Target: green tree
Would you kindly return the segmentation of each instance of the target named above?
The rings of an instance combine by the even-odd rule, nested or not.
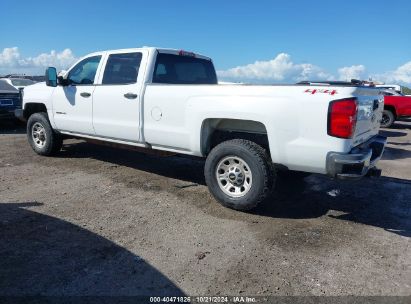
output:
[[[401,86],[403,94],[407,95],[411,95],[411,89],[407,87],[403,86]]]

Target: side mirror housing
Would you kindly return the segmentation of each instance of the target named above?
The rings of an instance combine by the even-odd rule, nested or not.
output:
[[[69,83],[67,79],[66,79],[62,76],[58,76],[57,78],[59,86],[60,85],[65,86],[69,85]]]
[[[52,87],[57,87],[57,72],[55,67],[48,67],[46,70],[45,77],[46,85]]]

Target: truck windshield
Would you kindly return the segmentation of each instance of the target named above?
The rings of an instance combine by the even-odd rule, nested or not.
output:
[[[202,59],[189,56],[176,55],[163,53],[159,53],[157,56],[154,70],[153,83],[182,84],[217,84],[217,79],[214,67],[210,60]]]

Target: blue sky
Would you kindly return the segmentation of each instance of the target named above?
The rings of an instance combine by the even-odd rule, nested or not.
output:
[[[54,1],[45,0],[41,1],[12,1],[2,2],[0,50],[0,73],[20,71],[24,72],[39,71],[43,68],[36,58],[42,54],[56,56],[65,49],[69,49],[72,57],[79,57],[96,50],[136,47],[146,45],[192,50],[212,57],[217,69],[229,78],[238,79],[237,71],[242,75],[261,67],[263,71],[244,77],[282,81],[291,80],[308,75],[314,77],[340,77],[339,69],[353,67],[352,72],[358,72],[363,78],[372,75],[386,77],[411,61],[411,1],[233,1],[110,1]],[[406,83],[411,72],[406,65],[398,81]],[[276,77],[270,69],[280,69],[280,76]],[[5,54],[4,49],[17,48],[13,52]],[[256,61],[267,62],[261,66],[253,65]],[[10,56],[18,59],[11,63],[7,61]],[[280,54],[286,54],[277,61],[273,62]],[[242,70],[231,70],[236,67],[245,68]],[[56,54],[52,55],[50,50],[55,50]]]

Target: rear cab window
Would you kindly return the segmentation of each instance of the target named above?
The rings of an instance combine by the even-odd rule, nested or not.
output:
[[[185,56],[187,55],[179,55],[164,53],[159,53],[158,52],[154,69],[153,79],[152,83],[173,84],[217,84],[217,78],[215,70],[211,60],[201,58],[197,58],[193,55]]]

